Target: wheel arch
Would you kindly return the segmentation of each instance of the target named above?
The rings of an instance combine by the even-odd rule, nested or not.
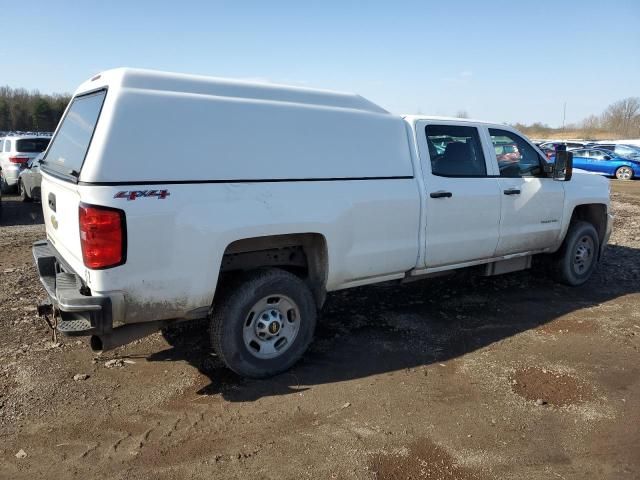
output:
[[[607,205],[600,203],[591,203],[578,205],[574,207],[568,227],[577,221],[585,221],[593,225],[597,232],[600,245],[604,244],[607,226]],[[566,236],[568,229],[564,232],[563,241]]]
[[[297,275],[307,283],[313,294],[317,307],[322,307],[326,298],[326,290],[328,271],[328,251],[326,238],[323,234],[311,232],[260,236],[239,239],[232,242],[226,247],[221,261],[218,284],[224,282],[226,277],[233,277],[235,273],[248,271],[260,268],[271,267],[281,268]]]

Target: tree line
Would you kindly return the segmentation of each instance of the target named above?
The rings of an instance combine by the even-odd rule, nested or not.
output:
[[[52,132],[57,125],[71,97],[69,94],[41,94],[38,90],[28,91],[24,88],[0,87],[0,131],[35,131]],[[531,137],[544,138],[568,132],[575,136],[579,136],[586,139],[603,137],[616,138],[640,138],[640,97],[630,97],[618,101],[610,105],[599,115],[591,115],[578,123],[566,125],[563,129],[550,127],[545,124],[538,122],[528,125],[517,123],[513,126]],[[455,115],[461,118],[467,118],[469,114],[465,111],[460,111]]]
[[[38,90],[28,91],[24,88],[0,87],[0,131],[31,131],[52,132],[57,125],[71,97],[67,94],[41,94]]]
[[[542,138],[556,136],[565,132],[571,132],[571,137],[590,139],[606,138],[611,139],[635,139],[640,138],[640,97],[629,97],[610,104],[600,115],[592,115],[577,123],[567,125],[563,128],[553,128],[539,122],[528,125],[517,123],[513,126],[531,137]]]

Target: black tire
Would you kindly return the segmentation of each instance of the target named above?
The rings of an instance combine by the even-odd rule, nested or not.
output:
[[[252,271],[237,278],[216,296],[210,323],[210,333],[212,346],[222,361],[232,370],[241,376],[253,378],[263,378],[273,376],[287,370],[299,360],[307,349],[312,340],[315,329],[317,313],[313,295],[305,282],[298,277],[286,271],[274,268]],[[293,301],[299,312],[297,333],[285,350],[274,358],[258,358],[245,341],[245,334],[248,323],[259,322],[259,317],[254,319],[251,313],[256,304],[268,297],[278,297],[284,296]]]
[[[19,181],[18,184],[19,194],[21,201],[26,203],[32,201],[32,198],[27,194],[22,181]]]
[[[596,266],[600,248],[598,233],[592,224],[584,221],[576,221],[571,224],[562,246],[557,255],[555,266],[555,277],[558,282],[571,286],[578,286],[584,284],[591,276]],[[582,261],[578,260],[582,257]]]

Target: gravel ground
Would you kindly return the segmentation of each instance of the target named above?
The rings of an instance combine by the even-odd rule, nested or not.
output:
[[[202,478],[313,479],[640,479],[640,182],[613,182],[613,206],[616,216],[612,243],[594,278],[583,288],[573,289],[550,283],[542,269],[490,278],[463,275],[400,286],[383,285],[350,290],[331,295],[322,314],[314,344],[301,363],[284,375],[265,381],[246,381],[224,369],[206,347],[206,325],[197,324],[154,335],[101,357],[94,357],[83,340],[64,338],[53,344],[48,328],[35,315],[35,304],[44,296],[32,265],[30,243],[45,236],[39,204],[21,204],[16,197],[5,197],[0,230],[0,479],[58,478],[171,479]]]

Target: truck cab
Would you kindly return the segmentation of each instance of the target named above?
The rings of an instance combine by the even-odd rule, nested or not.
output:
[[[424,192],[422,255],[415,275],[480,264],[491,264],[508,259],[523,258],[510,262],[512,266],[527,265],[533,255],[558,251],[561,245],[575,210],[588,208],[598,229],[602,247],[608,237],[608,185],[606,180],[588,175],[575,174],[569,181],[559,181],[543,153],[524,136],[509,126],[473,120],[438,117],[406,116],[405,120],[414,140],[416,169],[422,173],[418,178]],[[505,146],[509,146],[510,153],[505,156]]]

